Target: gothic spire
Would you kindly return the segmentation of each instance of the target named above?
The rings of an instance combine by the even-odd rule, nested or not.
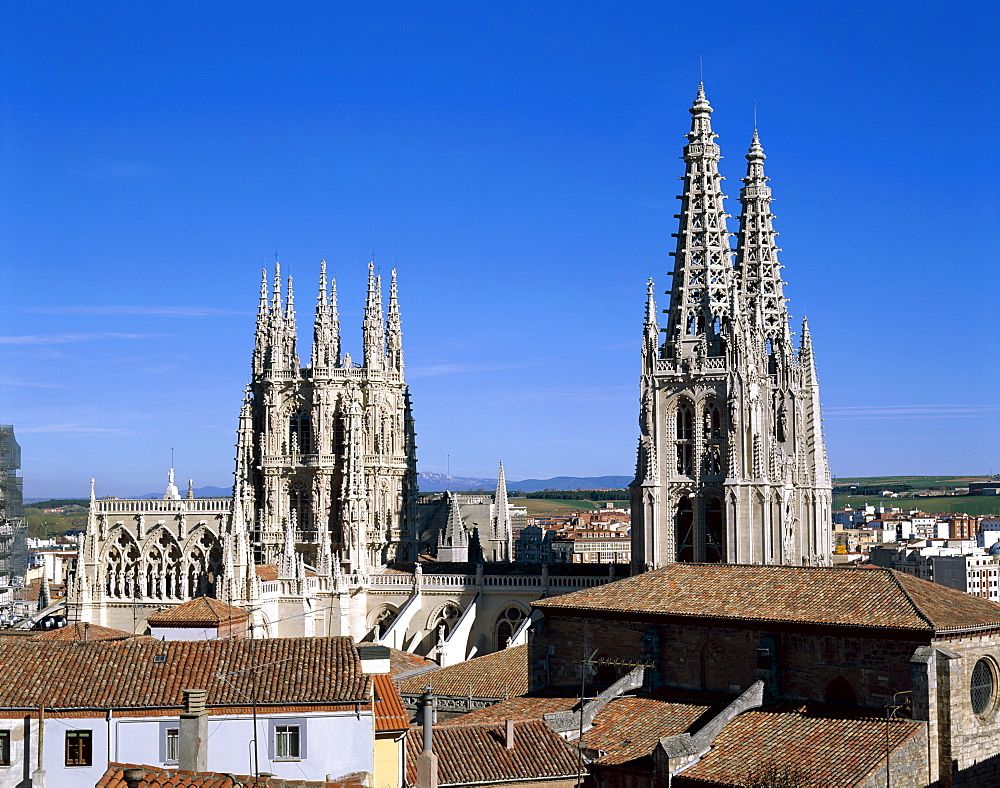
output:
[[[732,253],[729,242],[718,163],[720,154],[710,122],[712,109],[705,96],[703,85],[699,83],[697,97],[691,109],[692,125],[683,157],[686,164],[677,237],[668,321],[667,338],[674,355],[678,355],[679,344],[689,340],[706,342],[709,355],[721,355],[723,350],[719,339],[731,317]]]
[[[501,461],[499,465],[497,486],[494,501],[493,528],[492,539],[500,543],[502,552],[502,560],[513,561],[513,539],[504,468]]]
[[[654,292],[654,280],[650,277],[647,283],[647,296],[643,346],[644,367],[647,371],[652,372],[653,362],[658,355],[659,337],[660,330],[658,325]]]
[[[438,546],[448,548],[468,548],[469,542],[469,534],[463,521],[457,498],[449,490],[447,494],[448,502],[448,512],[445,528],[438,535]]]
[[[369,369],[382,369],[385,358],[385,345],[384,322],[381,300],[381,278],[376,276],[374,272],[374,261],[369,262],[368,288],[363,326],[363,354],[364,366]]]
[[[402,337],[401,322],[398,300],[396,269],[392,269],[390,292],[386,323],[386,356],[387,364],[390,370],[402,373],[403,369]]]
[[[814,475],[813,483],[819,485],[830,485],[830,477],[828,461],[822,429],[821,406],[819,394],[819,386],[808,320],[803,318],[799,352],[799,365],[802,371],[802,386],[804,390],[805,447],[809,455],[806,459],[806,467],[811,468]]]
[[[328,368],[335,367],[339,361],[339,327],[336,314],[336,304],[335,283],[331,283],[333,287],[332,301],[328,295],[327,288],[326,261],[321,259],[319,285],[319,289],[315,311],[311,364],[313,368]]]
[[[779,250],[773,241],[777,234],[772,227],[773,216],[770,211],[771,190],[764,172],[765,156],[756,128],[747,155],[747,173],[740,191],[741,212],[737,243],[736,263],[740,284],[740,293],[747,318],[762,340],[772,345],[772,353],[781,350],[790,355],[791,343],[786,305],[777,254]]]

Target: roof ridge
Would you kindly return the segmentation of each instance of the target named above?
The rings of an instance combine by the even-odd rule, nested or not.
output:
[[[883,572],[888,572],[893,581],[912,607],[918,617],[926,622],[932,631],[936,631],[938,627],[924,612],[917,602],[914,600],[909,591],[900,580],[899,576],[903,574],[895,570],[883,568]]]

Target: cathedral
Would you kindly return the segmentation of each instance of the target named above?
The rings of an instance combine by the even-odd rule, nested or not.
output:
[[[400,305],[395,270],[383,303],[383,283],[370,262],[359,360],[342,348],[336,284],[321,262],[308,363],[300,361],[293,279],[263,272],[247,389],[238,416],[233,494],[228,498],[202,499],[180,495],[171,471],[161,500],[97,498],[92,481],[90,515],[66,601],[67,618],[147,634],[150,620],[201,596],[224,602],[264,637],[347,635],[432,657],[444,665],[526,641],[534,600],[608,583],[629,570],[613,564],[533,564],[514,561],[512,518],[501,464],[495,494],[449,494],[435,501],[418,495],[414,420],[404,370]],[[632,572],[676,561],[822,565],[830,562],[830,479],[822,436],[817,381],[808,329],[804,324],[797,348],[793,344],[774,239],[763,150],[754,132],[741,197],[742,210],[735,252],[730,247],[709,105],[700,87],[684,157],[686,168],[667,324],[660,328],[650,280],[643,339],[639,454],[632,494]]]
[[[370,263],[359,362],[341,347],[336,286],[321,262],[309,360],[303,367],[297,349],[297,323],[292,279],[263,273],[249,380],[239,413],[232,498],[194,499],[192,482],[182,497],[171,471],[161,499],[98,498],[92,481],[89,519],[67,600],[67,618],[140,633],[149,632],[148,618],[204,595],[249,612],[254,631],[267,637],[347,635],[429,655],[445,665],[526,640],[533,599],[608,582],[612,576],[607,567],[548,567],[512,563],[512,525],[502,464],[495,494],[448,495],[437,501],[417,498],[415,433],[403,363],[401,318],[395,270],[384,306],[382,281]]]
[[[659,326],[652,279],[648,282],[640,388],[640,433],[636,477],[632,487],[632,567],[639,571],[675,562],[824,565],[830,563],[831,484],[822,431],[817,378],[809,330],[805,320],[796,348],[790,328],[770,209],[771,190],[764,172],[765,156],[755,128],[747,157],[747,168],[740,194],[741,209],[735,249],[731,247],[718,164],[721,155],[711,125],[712,109],[700,84],[683,153],[685,168],[666,326]]]

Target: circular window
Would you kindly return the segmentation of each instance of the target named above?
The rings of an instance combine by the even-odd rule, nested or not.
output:
[[[994,668],[990,660],[982,657],[976,664],[973,670],[970,688],[970,697],[974,713],[980,716],[984,716],[992,710],[996,693],[996,677]]]

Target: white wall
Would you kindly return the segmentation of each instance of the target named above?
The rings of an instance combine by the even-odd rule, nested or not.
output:
[[[349,713],[258,714],[258,746],[260,770],[288,779],[321,780],[328,774],[336,776],[358,771],[373,772],[373,719],[370,711],[362,711],[359,716]],[[44,757],[47,788],[93,788],[105,771],[109,761],[177,767],[163,762],[166,727],[178,727],[179,717],[114,718],[110,723],[101,715],[88,718],[47,717],[45,726]],[[250,772],[253,726],[251,716],[210,715],[208,726],[208,770],[244,774]],[[11,730],[12,767],[0,767],[0,788],[22,787],[26,774],[23,762],[24,721],[0,719],[0,729]],[[282,721],[301,726],[302,758],[292,761],[274,760],[272,724]],[[91,730],[93,762],[92,767],[66,767],[64,762],[65,732],[74,729]],[[27,775],[36,767],[37,719],[32,719],[30,725],[30,762]]]

